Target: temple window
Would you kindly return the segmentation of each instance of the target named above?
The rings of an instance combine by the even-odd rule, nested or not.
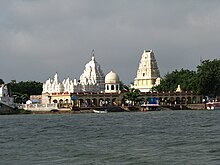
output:
[[[111,85],[111,90],[114,90],[114,85]]]

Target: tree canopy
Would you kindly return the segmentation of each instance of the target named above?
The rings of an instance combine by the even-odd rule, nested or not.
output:
[[[159,92],[166,92],[171,91],[171,92],[175,91],[178,85],[180,85],[182,90],[187,91],[192,91],[195,93],[214,97],[218,95],[220,95],[220,60],[216,59],[212,61],[208,60],[203,61],[200,65],[197,66],[197,71],[191,71],[187,69],[186,70],[182,69],[180,71],[176,70],[170,73],[167,73],[161,81],[160,85],[156,86],[151,89]]]
[[[135,105],[135,102],[139,100],[139,98],[138,98],[140,95],[140,90],[132,88],[130,88],[126,86],[124,87],[125,93],[123,96],[124,99],[130,101],[131,101],[132,105]]]
[[[206,60],[201,63],[201,65],[197,66],[197,78],[196,83],[197,81],[197,87],[198,93],[205,95],[211,96],[216,97],[214,96],[220,95],[220,60],[214,59],[216,60],[210,61],[211,60]]]
[[[30,95],[40,95],[42,92],[42,83],[34,81],[28,81],[26,82],[22,81],[17,83],[16,80],[12,80],[8,85],[8,86],[10,90],[11,95],[15,96],[15,102],[19,103],[23,103],[27,100],[29,99]]]
[[[195,71],[191,71],[187,69],[188,70],[181,69],[180,71],[176,70],[170,73],[167,73],[163,79],[161,81],[160,85],[157,86],[152,89],[155,90],[159,92],[162,92],[175,91],[178,85],[180,85],[182,90],[189,91],[193,91],[195,89],[195,85],[196,73]]]

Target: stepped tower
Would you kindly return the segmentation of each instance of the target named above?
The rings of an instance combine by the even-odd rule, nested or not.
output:
[[[94,49],[92,52],[92,59],[85,65],[85,69],[84,70],[80,77],[80,81],[79,82],[81,86],[81,91],[87,91],[92,92],[103,91],[105,88],[104,84],[105,82],[105,76],[102,70],[100,65],[96,60],[94,54]]]
[[[134,86],[132,86],[133,88],[138,89],[142,92],[149,92],[153,86],[159,85],[160,83],[160,75],[156,60],[154,54],[152,50],[144,50],[144,51],[141,58],[137,72],[137,75],[134,81]]]
[[[95,60],[94,51],[93,49],[92,54],[92,58],[85,66],[85,68],[83,72],[80,77],[80,84],[87,85],[87,84],[89,85],[104,84],[105,76],[103,72],[99,63]]]

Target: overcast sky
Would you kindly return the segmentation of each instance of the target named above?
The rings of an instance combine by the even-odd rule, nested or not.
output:
[[[220,55],[220,0],[188,0],[186,1],[180,0],[112,0],[108,1],[100,0],[0,0],[0,77],[6,82],[13,80],[22,81],[33,80],[43,82],[58,72],[61,81],[64,77],[79,78],[84,69],[85,65],[91,58],[91,51],[95,48],[95,57],[106,75],[112,69],[117,72],[120,78],[124,83],[128,84],[134,80],[138,66],[143,50],[153,49],[160,70],[161,76],[176,69],[185,69],[196,70],[196,66],[200,64],[200,59],[219,59]]]

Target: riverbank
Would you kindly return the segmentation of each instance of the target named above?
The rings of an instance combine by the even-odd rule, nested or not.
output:
[[[99,107],[86,107],[78,108],[71,110],[67,108],[54,109],[50,111],[39,111],[41,110],[35,111],[29,111],[26,113],[35,114],[76,114],[89,113],[93,113],[93,109],[99,110],[103,110],[107,109],[109,113],[110,112],[142,112],[141,107],[139,106],[122,107],[118,106],[114,106],[110,107],[105,107],[107,108]],[[160,109],[161,111],[172,110],[206,110],[204,104],[191,104],[187,105],[177,105],[161,106]],[[24,114],[25,112],[25,110],[22,110],[21,113]]]
[[[77,108],[70,110],[69,108],[65,108],[53,109],[49,111],[43,110],[29,111],[31,110],[18,109],[16,108],[12,110],[8,111],[2,111],[2,114],[0,111],[0,115],[17,114],[74,114],[89,113],[93,113],[93,109],[98,110],[103,110],[107,109],[108,112],[143,112],[141,107],[139,106],[109,106],[107,107],[85,107]],[[164,105],[160,106],[160,110],[162,111],[169,110],[206,110],[205,105],[206,104],[189,104],[187,105]]]
[[[31,114],[32,112],[28,110],[21,109],[15,108],[8,108],[6,109],[0,108],[0,115],[6,115],[21,114]]]
[[[106,108],[100,107],[88,107],[76,108],[72,110],[71,110],[67,108],[54,109],[50,111],[32,111],[32,114],[72,114],[89,113],[93,113],[94,108],[96,110],[102,110],[102,111],[106,109],[107,109],[108,112],[128,112],[128,110],[126,110],[119,106],[113,106],[111,107],[104,107]]]
[[[161,110],[206,110],[206,108],[205,104],[183,104],[185,105],[179,104],[173,104],[175,105],[171,105],[161,106]]]

